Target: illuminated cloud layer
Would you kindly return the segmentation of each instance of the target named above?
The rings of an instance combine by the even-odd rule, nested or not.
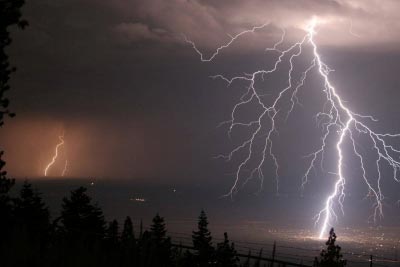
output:
[[[235,34],[256,25],[261,25],[267,23],[281,28],[304,29],[309,18],[316,15],[324,25],[325,31],[318,36],[321,45],[355,46],[370,46],[378,44],[383,44],[394,49],[400,40],[400,2],[395,0],[373,1],[353,0],[320,1],[312,0],[284,0],[264,1],[260,0],[240,1],[186,1],[178,0],[172,1],[150,0],[133,2],[118,1],[113,5],[126,21],[114,27],[121,33],[121,28],[125,28],[124,32],[131,40],[148,39],[163,41],[170,41],[175,38],[179,39],[181,34],[190,35],[199,46],[213,48],[228,38],[227,34]],[[344,31],[350,35],[343,35]]]

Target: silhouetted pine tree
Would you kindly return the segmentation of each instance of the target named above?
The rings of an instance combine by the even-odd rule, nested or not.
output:
[[[137,254],[138,256],[136,260],[138,264],[138,266],[149,266],[151,261],[151,257],[155,255],[151,255],[152,251],[152,242],[151,233],[148,231],[143,231],[137,243]]]
[[[197,266],[206,266],[210,264],[214,261],[214,249],[212,246],[212,237],[210,232],[208,229],[208,220],[204,210],[202,210],[199,217],[198,226],[198,230],[192,232],[192,239],[194,248],[196,251],[194,257],[194,263]]]
[[[224,236],[224,241],[220,243],[217,244],[216,257],[216,264],[217,266],[230,267],[238,266],[239,260],[239,259],[236,255],[236,251],[234,247],[234,243],[229,241],[227,233],[225,231]]]
[[[103,213],[99,207],[93,203],[91,199],[86,193],[86,188],[81,187],[72,191],[69,198],[64,197],[62,203],[61,216],[57,220],[56,243],[54,251],[51,255],[53,256],[52,266],[101,266],[102,262],[107,262],[108,251],[103,249],[103,245],[105,234],[105,227],[106,223],[104,219]]]
[[[157,258],[152,257],[150,263],[151,266],[172,266],[172,262],[171,243],[170,238],[166,236],[166,231],[164,219],[157,214],[153,219],[150,232],[151,238],[151,254]]]
[[[26,232],[28,238],[30,242],[34,242],[43,249],[48,240],[50,231],[50,218],[49,211],[38,192],[33,190],[32,185],[27,182],[25,182],[20,192],[19,198],[14,200],[16,223],[20,230]]]
[[[60,260],[53,265],[86,266],[99,266],[108,255],[102,251],[102,246],[105,235],[105,222],[103,214],[101,210],[97,205],[92,203],[91,199],[86,193],[86,188],[81,187],[71,192],[70,198],[64,198],[63,200],[60,220],[61,224],[58,231],[59,235],[58,237],[61,242],[58,246],[62,251],[59,251],[62,255],[55,259]]]
[[[123,266],[131,266],[136,265],[138,253],[134,232],[133,226],[131,218],[127,216],[124,222],[123,230],[121,235],[122,257]]]
[[[106,237],[110,244],[114,246],[117,246],[119,241],[119,228],[118,221],[116,220],[112,220],[114,221],[110,222],[106,231]]]
[[[134,233],[132,221],[130,217],[128,216],[127,216],[124,222],[124,225],[123,230],[121,235],[121,239],[123,243],[127,243],[133,241],[134,241],[135,237],[134,238]]]
[[[124,259],[122,257],[121,258],[122,254],[120,243],[119,229],[119,225],[117,220],[113,220],[113,221],[109,223],[107,228],[106,230],[105,239],[103,244],[103,248],[102,255],[104,258],[103,262],[104,266],[120,266]]]
[[[26,226],[28,231],[30,235],[35,236],[39,235],[43,237],[49,232],[50,222],[49,217],[50,219],[49,211],[42,199],[39,192],[33,190],[32,185],[27,182],[24,182],[18,198],[14,200],[15,210],[16,219],[18,224]]]
[[[152,238],[155,242],[160,243],[166,238],[166,232],[164,220],[162,217],[160,217],[158,213],[157,213],[155,217],[153,218],[153,222],[151,226],[151,230]]]
[[[97,205],[92,203],[91,198],[86,194],[87,188],[81,187],[71,192],[70,198],[63,198],[61,217],[62,229],[66,236],[75,239],[83,236],[97,239],[101,239],[104,237],[105,229],[105,220],[101,209]]]
[[[337,236],[336,235],[333,228],[330,229],[328,241],[326,243],[327,247],[326,251],[325,249],[321,251],[320,255],[320,259],[316,258],[315,257],[314,266],[317,267],[341,267],[346,266],[346,260],[344,260],[342,254],[340,253],[341,249],[341,247],[335,244]]]
[[[10,231],[12,238],[8,240],[7,247],[8,253],[4,256],[9,257],[11,262],[18,266],[31,266],[40,265],[43,260],[49,239],[50,226],[49,217],[49,212],[42,200],[39,193],[34,191],[31,185],[26,182],[23,185],[18,198],[13,198],[13,225]]]
[[[39,265],[42,260],[46,250],[49,239],[50,227],[50,218],[48,209],[37,191],[34,191],[31,184],[24,182],[19,197],[14,200],[14,205],[16,222],[15,227],[17,231],[16,236],[16,240],[22,244],[26,251],[21,251],[21,246],[19,246],[21,254],[20,259],[24,257],[30,265],[35,262]]]

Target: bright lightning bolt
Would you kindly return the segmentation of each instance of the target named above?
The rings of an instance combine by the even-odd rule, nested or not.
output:
[[[232,110],[230,119],[220,124],[228,124],[228,135],[237,127],[246,127],[251,130],[251,135],[226,155],[217,156],[229,161],[239,152],[244,153],[246,157],[239,164],[236,170],[234,182],[227,196],[232,196],[251,179],[258,178],[261,182],[262,188],[264,177],[263,168],[268,156],[275,167],[275,177],[276,191],[279,192],[279,164],[273,148],[273,140],[277,133],[277,126],[278,114],[284,111],[285,97],[289,99],[289,109],[286,114],[286,119],[290,115],[296,104],[300,104],[298,99],[297,94],[304,84],[308,75],[312,70],[316,71],[323,81],[322,92],[326,99],[321,111],[316,114],[316,120],[322,129],[321,146],[308,156],[310,162],[302,179],[302,190],[308,182],[309,175],[319,161],[322,169],[327,146],[327,139],[332,136],[337,136],[336,146],[337,160],[335,175],[337,177],[330,195],[326,199],[321,210],[315,217],[315,224],[321,224],[319,237],[322,238],[331,224],[333,219],[338,219],[335,211],[339,210],[344,214],[343,204],[345,197],[345,190],[346,178],[343,172],[344,158],[343,147],[345,142],[349,142],[355,155],[359,160],[363,180],[368,188],[368,197],[372,197],[374,201],[374,211],[372,216],[375,221],[378,216],[383,217],[383,204],[384,196],[381,190],[381,173],[382,163],[386,161],[392,169],[394,181],[400,182],[397,172],[400,168],[400,150],[389,144],[388,139],[400,137],[400,134],[378,133],[370,128],[365,122],[376,121],[372,116],[359,115],[348,108],[329,79],[329,74],[332,70],[323,62],[314,38],[316,34],[317,19],[313,18],[306,28],[305,34],[302,39],[294,43],[286,50],[277,48],[285,41],[285,30],[280,40],[271,48],[267,48],[266,51],[277,53],[278,57],[271,69],[261,69],[252,73],[228,78],[222,75],[212,76],[223,80],[229,85],[237,81],[243,81],[248,84],[246,92],[241,96],[240,101],[235,104]],[[277,71],[280,64],[286,60],[289,64],[289,68],[286,87],[280,90],[277,96],[273,99],[272,104],[266,104],[263,100],[264,95],[260,93],[255,81],[260,78],[264,81],[268,75]],[[361,135],[370,139],[376,158],[375,165],[377,176],[373,182],[365,167],[366,160],[357,147],[356,141]],[[209,57],[205,57],[192,41],[186,38],[200,58],[202,62],[210,62],[224,49],[229,47],[235,40],[247,33],[253,33],[265,27],[265,24],[229,37],[230,41],[220,47]],[[300,80],[295,86],[293,82],[294,59],[302,54],[307,45],[311,50],[311,59],[309,64],[302,73]],[[237,119],[239,108],[255,103],[262,111],[256,119],[246,122],[242,122]],[[257,155],[256,147],[260,139],[262,143],[262,153]],[[256,166],[248,169],[252,161],[256,161]]]
[[[50,168],[55,162],[59,154],[59,148],[64,145],[64,134],[63,134],[58,137],[60,141],[56,146],[55,149],[55,153],[51,160],[45,168],[44,171],[44,176],[47,176],[48,171]],[[66,169],[67,165],[66,164],[64,169],[66,172]],[[63,174],[65,173],[63,170]]]

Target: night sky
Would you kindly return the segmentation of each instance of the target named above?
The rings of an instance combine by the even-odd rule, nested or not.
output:
[[[6,152],[7,169],[13,177],[41,177],[61,133],[65,133],[65,150],[60,157],[69,161],[68,177],[92,177],[110,179],[122,178],[157,183],[221,184],[221,194],[231,186],[237,161],[229,163],[212,158],[216,155],[229,152],[245,133],[239,131],[229,140],[226,127],[217,127],[220,122],[229,119],[231,109],[245,89],[242,83],[228,87],[222,81],[210,79],[211,75],[222,73],[229,76],[255,71],[262,66],[270,66],[276,59],[264,50],[279,40],[282,27],[287,30],[287,44],[302,35],[307,21],[314,15],[324,19],[316,38],[324,61],[335,71],[331,73],[331,80],[346,103],[359,113],[373,115],[380,121],[373,126],[379,131],[400,132],[399,77],[400,61],[400,1],[364,1],[360,0],[338,1],[296,0],[262,1],[172,1],[152,0],[142,1],[56,0],[28,0],[22,12],[30,25],[25,31],[13,30],[13,43],[9,50],[11,60],[18,70],[12,78],[12,91],[8,94],[17,117],[7,121],[0,133],[1,142]],[[297,106],[288,121],[280,126],[280,134],[276,142],[276,153],[281,164],[282,194],[297,192],[308,161],[303,158],[317,147],[320,136],[312,116],[321,108],[320,83],[312,76],[300,95],[303,107]],[[229,41],[229,35],[265,23],[269,24],[264,29],[240,39],[211,63],[204,63],[183,37],[188,36],[205,54],[210,54],[219,46]],[[352,166],[355,157],[349,157],[346,162],[350,176],[358,178],[350,181],[350,188],[355,188],[355,194],[364,194],[367,188],[359,182],[360,169]],[[316,174],[306,190],[325,193],[323,184],[329,181],[329,175]],[[274,192],[273,169],[266,163],[264,191]],[[386,173],[389,200],[399,196],[390,173]],[[266,88],[281,87],[286,75],[284,71],[271,80]],[[64,163],[57,161],[49,176],[59,176]],[[258,111],[244,110],[245,118]],[[248,191],[256,190],[256,184],[249,186]]]

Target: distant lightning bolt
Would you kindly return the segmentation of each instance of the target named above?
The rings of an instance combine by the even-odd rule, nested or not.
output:
[[[62,176],[64,177],[67,171],[68,167],[68,160],[65,160],[65,163],[64,168],[61,175]]]
[[[323,204],[323,208],[315,217],[315,224],[321,224],[319,237],[322,238],[331,224],[333,219],[337,219],[336,210],[340,210],[344,214],[343,204],[345,197],[345,190],[346,178],[343,172],[344,158],[343,147],[346,142],[350,143],[355,156],[359,159],[363,179],[368,189],[367,197],[373,197],[374,203],[372,217],[374,221],[378,217],[383,217],[383,204],[384,196],[381,190],[381,173],[382,163],[386,161],[392,169],[394,181],[400,182],[397,172],[400,168],[400,150],[389,144],[388,140],[392,138],[399,138],[400,134],[378,133],[372,130],[365,122],[372,121],[378,121],[371,116],[361,115],[352,111],[346,106],[329,79],[329,74],[332,70],[322,61],[314,38],[316,34],[317,19],[313,18],[306,28],[304,37],[285,50],[277,48],[284,42],[285,34],[284,30],[281,39],[271,48],[267,48],[265,51],[277,53],[277,60],[272,68],[258,70],[250,74],[228,78],[222,75],[212,76],[223,80],[229,85],[237,81],[245,81],[248,85],[246,91],[232,109],[230,119],[221,123],[229,126],[228,131],[229,136],[236,127],[246,127],[251,131],[251,135],[226,155],[217,156],[229,161],[239,152],[244,153],[245,157],[239,164],[236,170],[233,185],[226,196],[232,196],[251,179],[259,178],[262,188],[264,179],[263,167],[268,156],[272,161],[275,167],[275,177],[276,191],[279,192],[279,164],[273,149],[273,139],[277,133],[277,126],[278,114],[284,111],[285,98],[289,98],[289,108],[286,112],[286,120],[298,102],[297,94],[304,84],[308,74],[314,70],[320,75],[323,81],[322,91],[326,99],[321,111],[316,114],[316,122],[322,129],[321,146],[312,153],[307,156],[311,161],[302,178],[302,189],[307,185],[311,171],[317,167],[317,161],[323,170],[324,154],[328,145],[327,140],[330,136],[337,136],[337,141],[335,146],[337,158],[336,170],[333,174],[337,177],[332,191]],[[289,64],[287,84],[268,106],[263,99],[264,95],[260,93],[256,85],[257,78],[265,79],[269,74],[277,71],[279,65],[286,60]],[[374,178],[367,174],[365,158],[359,150],[355,140],[361,136],[367,137],[371,142],[374,153],[376,157],[375,166],[378,176]],[[258,30],[262,29],[267,25],[265,24],[229,37],[229,41],[220,47],[209,57],[205,57],[192,41],[186,38],[186,40],[200,56],[201,62],[211,62],[224,49],[229,47],[235,40],[247,33],[254,33]],[[309,64],[302,73],[300,80],[295,86],[293,82],[294,59],[302,55],[306,45],[312,49],[312,57]],[[252,121],[242,122],[237,119],[240,107],[247,105],[254,105],[254,102],[262,110],[258,117]],[[258,140],[261,140],[262,152],[257,154],[255,147],[260,145]],[[255,167],[250,167],[251,162],[256,162]]]
[[[63,134],[58,137],[60,141],[56,146],[55,149],[55,153],[51,160],[48,164],[44,170],[44,176],[47,176],[48,171],[50,168],[55,162],[59,154],[59,148],[64,145],[64,134]]]

